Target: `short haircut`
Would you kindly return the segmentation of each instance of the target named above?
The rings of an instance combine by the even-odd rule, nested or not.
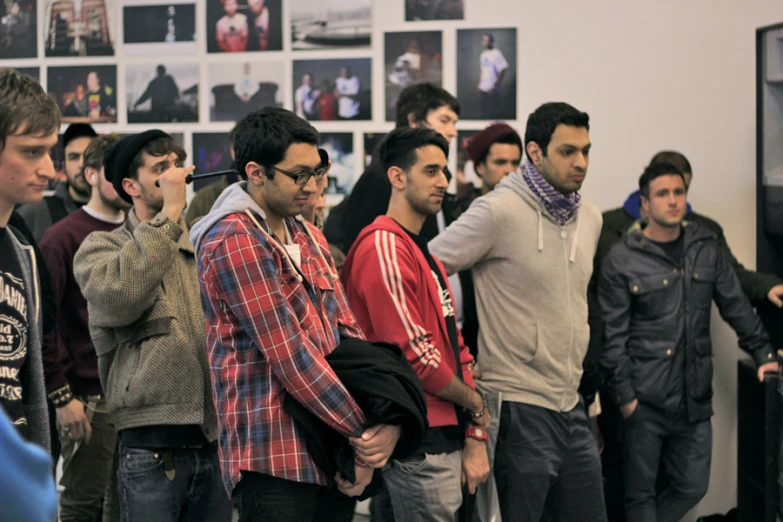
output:
[[[479,159],[478,164],[483,164],[485,163],[491,149],[492,145],[497,144],[503,144],[518,145],[520,152],[520,160],[523,154],[523,145],[520,136],[515,132],[506,134],[500,137],[496,140],[487,148]]]
[[[166,156],[172,152],[176,154],[179,162],[184,162],[187,157],[186,151],[170,137],[168,136],[154,139],[145,144],[143,148],[137,153],[130,165],[127,177],[134,179],[138,179],[138,170],[144,165],[143,154],[145,153],[151,156],[156,157]]]
[[[99,136],[93,139],[84,151],[83,158],[82,175],[87,167],[100,171],[103,165],[103,159],[106,152],[110,147],[120,141],[121,137],[117,133],[112,133]]]
[[[418,160],[417,150],[423,147],[431,145],[436,146],[441,149],[448,159],[449,146],[447,140],[433,129],[408,127],[395,129],[389,133],[380,145],[380,158],[385,171],[392,167],[397,167],[407,172]]]
[[[655,163],[646,167],[639,179],[639,188],[641,193],[644,197],[649,199],[649,187],[651,182],[659,177],[666,175],[678,175],[683,179],[683,183],[685,183],[684,177],[682,172],[676,165],[669,163]]]
[[[691,165],[687,158],[680,152],[666,150],[657,153],[650,161],[650,165],[661,163],[674,165],[683,174],[692,174],[692,170]]]
[[[562,102],[550,102],[542,105],[529,115],[527,122],[525,134],[525,150],[529,143],[534,142],[540,147],[543,156],[547,156],[547,150],[553,134],[558,125],[564,125],[587,129],[589,132],[589,117],[587,113],[578,110],[569,104]]]
[[[409,127],[408,115],[413,114],[415,122],[424,122],[430,112],[446,105],[459,116],[460,112],[460,105],[456,98],[444,89],[428,82],[423,82],[408,86],[400,93],[396,105],[396,127]]]
[[[4,148],[7,138],[21,132],[28,136],[38,136],[42,137],[56,133],[60,126],[60,111],[54,99],[47,95],[39,83],[31,77],[24,75],[13,69],[0,69],[0,150]]]
[[[318,133],[312,125],[292,112],[284,109],[272,107],[266,107],[250,113],[238,123],[235,130],[233,142],[237,169],[242,179],[246,178],[246,167],[248,163],[255,162],[264,167],[266,176],[270,179],[274,177],[274,171],[268,168],[281,162],[284,158],[289,147],[296,143],[303,143],[318,146]]]

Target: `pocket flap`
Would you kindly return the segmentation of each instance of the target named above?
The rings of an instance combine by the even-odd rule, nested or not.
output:
[[[672,271],[667,273],[637,277],[633,279],[629,280],[629,290],[634,295],[642,295],[668,288],[675,284],[680,278],[679,272]]]
[[[692,278],[697,281],[710,282],[715,282],[717,278],[717,272],[714,267],[704,266],[698,266],[694,268],[692,274]]]
[[[164,335],[170,333],[173,317],[164,317],[150,320],[138,326],[130,340],[131,344],[136,344],[151,337],[159,335]]]

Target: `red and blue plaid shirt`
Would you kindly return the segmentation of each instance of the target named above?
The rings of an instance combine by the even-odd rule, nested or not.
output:
[[[328,425],[347,437],[361,436],[365,416],[324,358],[339,345],[340,335],[363,338],[363,334],[348,306],[343,287],[331,276],[336,272],[327,243],[321,232],[302,221],[291,219],[285,220],[293,240],[300,246],[302,280],[280,242],[271,236],[266,225],[259,216],[253,215],[265,230],[261,231],[247,214],[227,215],[212,227],[202,241],[198,256],[200,286],[207,327],[207,344],[219,424],[219,454],[225,485],[230,494],[241,479],[241,471],[258,472],[297,482],[327,484],[327,478],[313,461],[295,422],[283,409],[284,398],[288,393]],[[306,230],[310,226],[315,245]]]

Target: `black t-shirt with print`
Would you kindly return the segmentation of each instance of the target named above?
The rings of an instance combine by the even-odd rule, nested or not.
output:
[[[28,333],[27,310],[27,291],[20,262],[10,235],[12,232],[5,227],[0,227],[0,300],[0,403],[16,427],[25,436],[27,432],[27,422],[22,400],[22,369],[26,361]]]
[[[455,308],[451,298],[445,278],[428,249],[427,241],[424,237],[417,235],[402,227],[414,241],[427,260],[433,277],[440,292],[440,300],[451,346],[443,347],[437,347],[441,350],[451,350],[457,358],[458,377],[464,381],[461,372],[461,367],[458,356],[459,354],[458,333]],[[464,430],[463,417],[460,413],[460,408],[455,405],[459,425],[453,426],[435,427],[429,429],[417,453],[422,454],[435,454],[448,453],[462,449],[464,441]]]

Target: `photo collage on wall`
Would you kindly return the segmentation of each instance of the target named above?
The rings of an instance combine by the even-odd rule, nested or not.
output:
[[[515,120],[517,116],[517,34],[514,28],[478,28],[467,25],[465,0],[395,0],[400,18],[379,20],[377,1],[369,0],[71,0],[0,0],[0,68],[12,68],[39,81],[61,110],[63,124],[90,123],[100,132],[133,133],[156,127],[177,135],[198,173],[232,168],[227,134],[236,122],[249,113],[264,107],[283,107],[312,122],[321,134],[321,144],[332,160],[327,193],[330,207],[348,195],[385,136],[398,119],[395,105],[405,87],[428,81],[453,93],[462,105],[460,132],[474,132],[495,119]],[[468,178],[462,151],[456,161],[459,182]],[[444,80],[444,60],[448,60],[457,76]],[[374,24],[383,24],[383,34],[374,33]],[[473,131],[461,130],[476,120]],[[206,183],[193,184],[196,191]]]

